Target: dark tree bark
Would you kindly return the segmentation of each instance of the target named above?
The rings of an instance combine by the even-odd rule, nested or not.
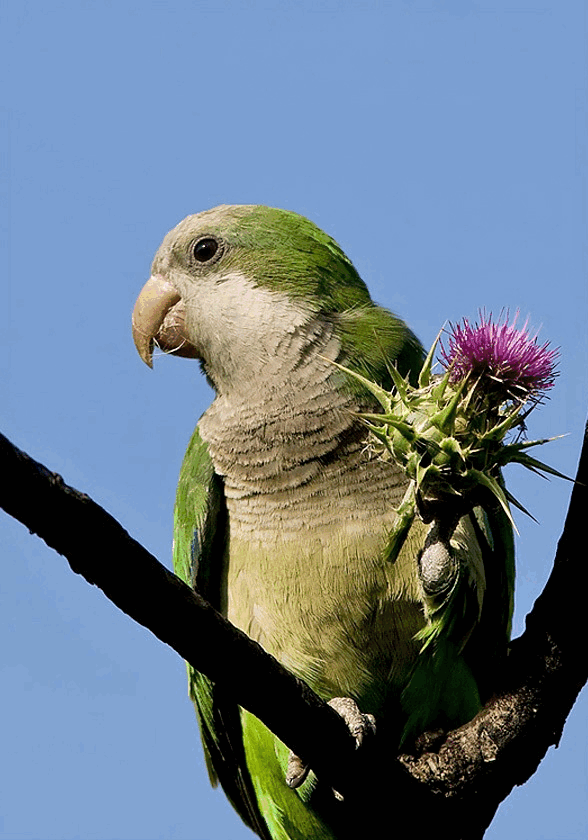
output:
[[[426,837],[433,831],[448,831],[455,840],[481,838],[501,801],[534,773],[550,745],[556,744],[577,695],[588,679],[588,660],[579,648],[584,629],[583,611],[569,606],[569,592],[585,592],[588,574],[582,528],[588,509],[588,448],[585,438],[572,498],[550,578],[527,619],[524,635],[513,641],[492,699],[470,723],[438,739],[418,754],[391,756],[380,751],[377,736],[366,748],[358,751],[342,719],[302,681],[295,677],[263,649],[235,627],[128,535],[116,520],[84,494],[77,491],[0,435],[0,461],[3,473],[0,506],[67,559],[73,571],[100,588],[123,611],[143,625],[204,674],[231,691],[236,701],[263,721],[288,746],[308,761],[319,777],[348,797],[362,797],[379,819],[390,820],[390,796],[403,807],[394,807],[394,829],[399,833],[410,828],[413,837]]]

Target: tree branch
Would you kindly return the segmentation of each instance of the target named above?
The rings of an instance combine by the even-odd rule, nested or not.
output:
[[[228,621],[197,593],[170,571],[128,534],[116,520],[88,496],[65,484],[62,478],[28,456],[0,434],[0,461],[3,477],[0,489],[0,506],[67,559],[72,570],[103,590],[106,596],[130,617],[147,628],[198,670],[233,693],[239,704],[256,715],[284,742],[322,768],[330,752],[334,758],[334,767],[322,770],[329,778],[339,776],[338,767],[348,763],[355,749],[355,742],[341,718],[301,680],[294,676],[260,646]],[[283,708],[288,708],[289,714],[283,715]]]
[[[421,755],[383,755],[377,736],[372,745],[359,752],[338,714],[264,650],[235,627],[128,535],[116,520],[84,494],[66,485],[60,476],[33,460],[0,434],[0,458],[4,478],[0,491],[0,506],[67,559],[73,571],[100,588],[122,610],[151,631],[197,669],[232,693],[236,701],[263,721],[286,744],[310,763],[317,775],[348,796],[368,796],[376,811],[387,808],[390,790],[404,800],[407,825],[414,816],[414,807],[423,806],[419,836],[451,820],[453,838],[481,838],[497,807],[515,785],[524,783],[533,773],[550,745],[558,742],[565,720],[588,674],[588,661],[577,653],[577,640],[583,633],[582,610],[567,608],[570,591],[585,591],[587,574],[582,529],[587,512],[588,448],[585,440],[567,517],[550,579],[528,617],[525,633],[513,643],[493,699],[470,723],[447,735],[441,743]]]

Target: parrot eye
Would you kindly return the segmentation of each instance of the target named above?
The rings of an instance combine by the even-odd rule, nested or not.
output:
[[[196,242],[193,248],[193,254],[196,261],[203,263],[210,261],[217,253],[219,248],[219,244],[217,240],[211,237],[204,237]]]

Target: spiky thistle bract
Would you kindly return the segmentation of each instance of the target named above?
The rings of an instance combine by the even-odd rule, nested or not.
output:
[[[389,556],[396,557],[416,513],[418,500],[445,500],[464,511],[473,508],[483,492],[490,491],[514,525],[509,503],[529,513],[505,488],[500,475],[501,468],[514,461],[532,470],[564,477],[561,473],[529,455],[526,450],[554,439],[506,441],[509,433],[521,428],[530,410],[537,405],[554,382],[557,350],[550,350],[548,343],[539,346],[536,335],[528,333],[527,322],[519,329],[516,325],[518,314],[512,323],[491,320],[493,316],[480,313],[480,323],[472,324],[466,319],[449,329],[447,348],[441,343],[441,361],[446,373],[433,376],[433,361],[442,336],[440,332],[425,360],[415,387],[391,365],[390,372],[395,388],[390,392],[354,373],[381,403],[383,413],[361,415],[370,428],[375,445],[385,457],[390,457],[403,468],[411,482],[398,511],[398,524],[390,537]]]

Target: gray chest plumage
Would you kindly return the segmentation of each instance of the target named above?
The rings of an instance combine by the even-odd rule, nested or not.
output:
[[[406,550],[394,564],[383,560],[383,551],[405,488],[405,479],[395,468],[374,456],[367,445],[365,429],[356,416],[357,401],[346,389],[335,387],[342,377],[323,356],[337,354],[333,338],[321,336],[324,353],[309,355],[293,367],[275,359],[276,370],[264,372],[242,392],[219,396],[199,423],[217,472],[223,476],[229,520],[225,571],[224,604],[228,617],[324,695],[345,694],[357,697],[375,709],[381,705],[392,680],[400,679],[417,650],[412,638],[422,623],[421,593],[416,572],[416,540],[409,539]]]

